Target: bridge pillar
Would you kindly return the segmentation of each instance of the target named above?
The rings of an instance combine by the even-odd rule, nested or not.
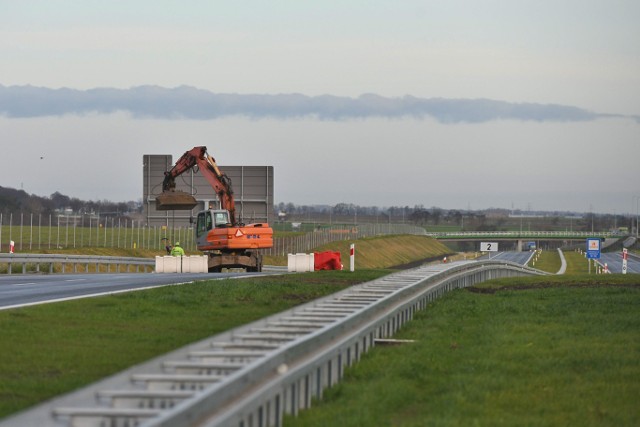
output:
[[[517,250],[518,252],[522,252],[523,245],[523,241],[522,239],[518,239],[517,242]]]

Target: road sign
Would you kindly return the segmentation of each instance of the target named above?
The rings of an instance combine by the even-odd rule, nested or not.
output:
[[[599,259],[601,256],[601,242],[600,238],[586,238],[587,246],[587,259]]]
[[[480,251],[483,252],[497,252],[498,250],[498,243],[496,242],[481,242],[480,245]]]
[[[622,274],[627,274],[627,266],[628,254],[628,250],[625,248],[623,248],[623,253],[622,270]]]

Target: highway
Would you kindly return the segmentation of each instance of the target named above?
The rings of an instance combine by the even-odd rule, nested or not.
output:
[[[42,426],[168,426],[177,427],[204,426],[281,425],[283,417],[310,406],[313,399],[321,398],[323,390],[339,382],[345,369],[358,361],[364,354],[383,340],[388,339],[419,310],[425,309],[429,303],[444,293],[493,278],[538,275],[537,271],[505,262],[488,262],[462,261],[443,264],[427,265],[391,274],[344,290],[202,340],[145,362],[64,395],[46,401],[0,422],[5,427]]]
[[[509,261],[523,265],[526,265],[532,254],[531,252],[496,252],[491,254],[491,260]],[[611,273],[618,274],[622,273],[622,256],[621,252],[616,252],[614,253],[602,253],[599,261],[601,265],[607,264],[608,268]],[[627,274],[635,273],[640,274],[640,259],[629,257],[627,265]],[[484,255],[478,258],[480,260],[488,260],[490,255]]]
[[[620,274],[622,273],[622,252],[616,252],[614,253],[602,253],[599,261],[601,265],[607,264],[608,269],[611,273]],[[640,261],[636,258],[629,257],[627,264],[627,273],[640,273]]]
[[[17,275],[0,275],[0,310],[21,306],[118,293],[201,280],[212,280],[233,277],[242,277],[271,273],[254,273],[235,272],[231,273],[153,274],[115,273],[101,274]],[[532,255],[531,252],[509,252],[490,253],[490,260],[509,261],[525,266]],[[606,263],[610,272],[618,274],[622,272],[622,258],[621,253],[602,253],[599,261],[602,265]],[[640,274],[640,260],[629,257],[627,268],[627,272]],[[483,255],[479,260],[489,259],[489,255]]]
[[[484,255],[478,258],[480,260],[485,260],[508,261],[516,263],[522,265],[526,265],[529,260],[533,254],[533,252],[524,252],[509,251],[505,252],[501,252],[489,253],[491,255]]]
[[[254,273],[234,272],[231,273],[153,274],[114,273],[110,274],[73,274],[39,275],[6,275],[0,276],[0,310],[22,306],[52,302],[145,289],[200,280],[212,280],[233,277],[243,277],[270,274],[268,273]]]

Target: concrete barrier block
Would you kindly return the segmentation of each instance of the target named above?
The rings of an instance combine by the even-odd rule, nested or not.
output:
[[[155,259],[155,272],[158,273],[164,273],[164,257],[160,256],[156,256]]]
[[[303,272],[314,271],[314,254],[296,253],[298,254],[288,254],[288,272]]]
[[[166,256],[162,258],[164,258],[164,273],[176,273],[181,272],[180,263],[180,257]]]
[[[204,273],[208,272],[208,257],[205,255],[201,256],[195,255],[190,256],[179,257],[171,256],[156,256],[156,273]]]
[[[204,255],[200,256],[191,256],[193,265],[195,265],[195,270],[191,272],[194,272],[204,273],[208,272],[208,257],[207,255]]]
[[[204,273],[208,271],[207,259],[207,255],[201,256],[194,255],[190,256],[183,257],[182,262],[182,272],[197,273]]]

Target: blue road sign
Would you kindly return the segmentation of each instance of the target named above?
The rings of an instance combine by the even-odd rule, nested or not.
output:
[[[587,246],[587,251],[586,251],[588,259],[599,259],[601,256],[601,242],[600,238],[587,238],[586,242]]]

